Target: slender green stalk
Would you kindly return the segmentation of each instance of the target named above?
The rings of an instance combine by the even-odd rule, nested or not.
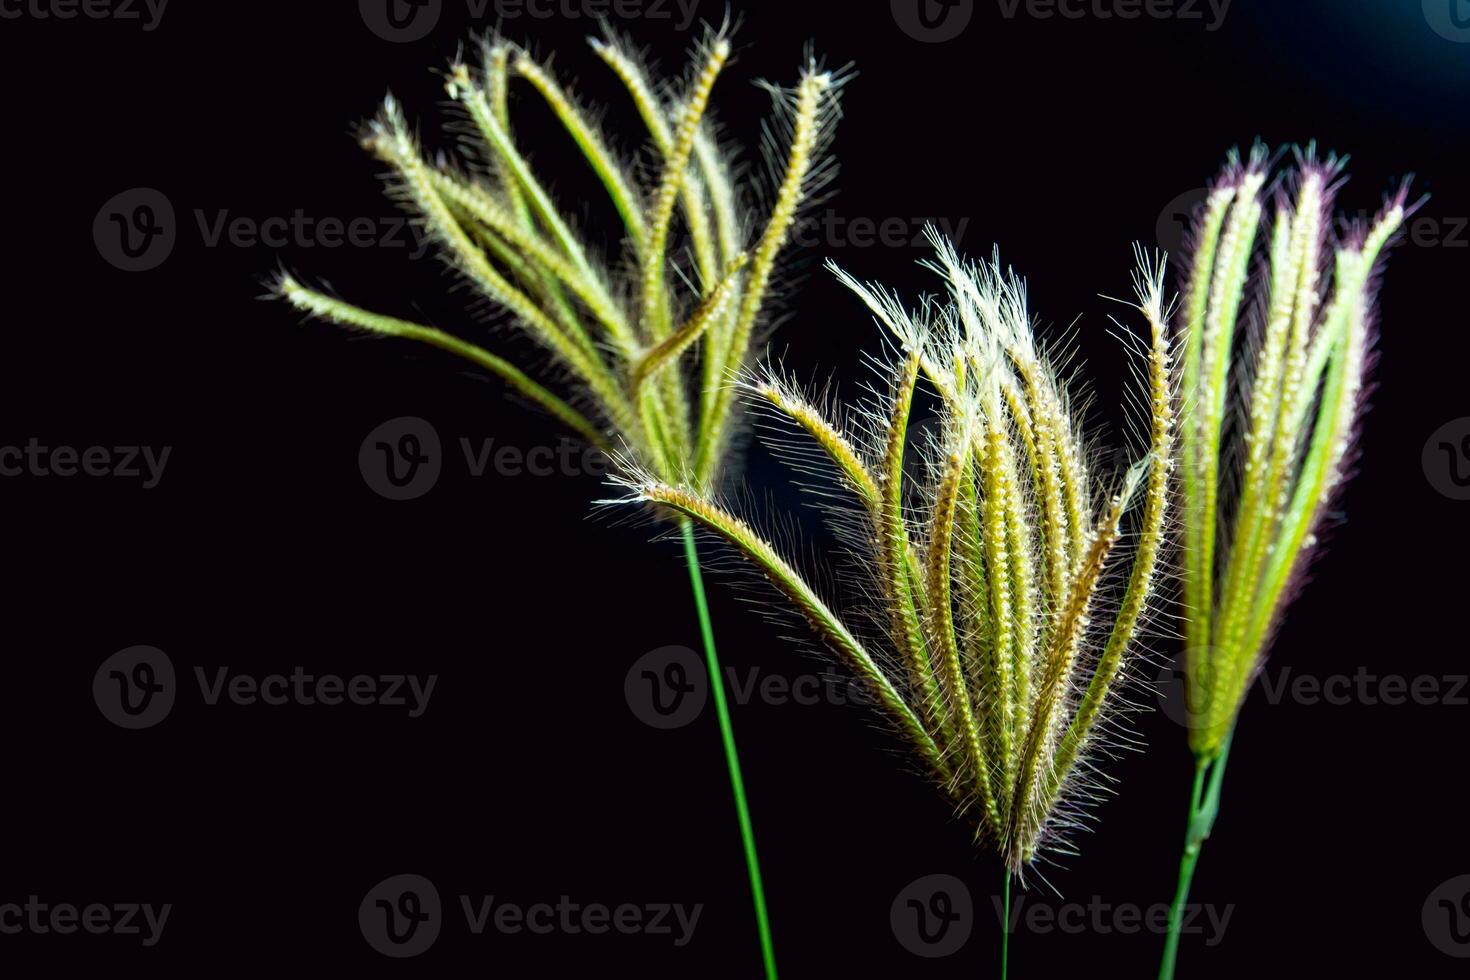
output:
[[[1011,905],[1011,881],[1012,875],[1008,866],[1004,871],[1003,900],[1003,921],[1001,951],[1001,980],[1006,980],[1008,973],[1008,950],[1011,927],[1010,909]]]
[[[1175,895],[1171,904],[1164,952],[1159,973],[1159,980],[1172,980],[1175,972],[1183,913],[1204,841],[1209,837],[1219,810],[1221,787],[1234,731],[1226,735],[1217,756],[1211,759],[1196,756],[1188,823]]]
[[[693,595],[699,619],[707,667],[738,817],[759,932],[766,980],[776,980],[777,970],[759,862],[744,784],[704,589],[692,523],[684,518],[681,528]]]

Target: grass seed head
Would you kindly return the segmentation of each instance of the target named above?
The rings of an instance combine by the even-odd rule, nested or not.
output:
[[[467,358],[610,454],[665,478],[707,490],[721,478],[740,411],[728,381],[747,365],[759,326],[769,321],[768,302],[798,211],[833,172],[827,153],[844,74],[825,71],[810,57],[793,90],[771,88],[776,106],[764,149],[775,162],[770,211],[762,220],[748,206],[760,195],[759,182],[743,181],[736,149],[720,145],[706,111],[733,53],[727,32],[720,28],[698,45],[693,78],[684,86],[653,81],[635,52],[615,37],[592,40],[592,47],[631,99],[644,126],[645,161],[637,166],[621,159],[609,134],[542,62],[505,40],[489,35],[480,46],[477,64],[457,58],[444,75],[446,92],[469,124],[458,161],[426,155],[398,102],[390,96],[362,133],[362,145],[390,168],[393,193],[421,221],[449,265],[541,349],[552,370],[534,369],[445,331],[365,310],[282,273],[274,293],[306,314],[369,333],[420,340]],[[506,94],[513,80],[531,89],[572,139],[618,215],[626,256],[614,262],[600,259],[539,178],[515,139]]]
[[[859,612],[872,629],[850,628],[770,541],[711,497],[648,474],[624,480],[632,500],[656,502],[684,513],[753,562],[810,626],[874,691],[876,703],[983,840],[1018,873],[1077,824],[1076,803],[1089,795],[1082,760],[1104,733],[1148,608],[1164,539],[1174,435],[1169,336],[1163,325],[1162,268],[1146,262],[1137,277],[1137,307],[1150,329],[1141,351],[1147,449],[1125,475],[1095,475],[1063,381],[1034,338],[1023,283],[997,262],[965,263],[949,243],[933,237],[949,303],[911,312],[889,291],[836,270],[891,336],[893,349],[879,396],[846,416],[828,411],[824,399],[807,398],[773,369],[752,373],[742,383],[746,393],[810,440],[811,453],[782,452],[810,478],[824,503],[846,493],[850,506],[835,509],[843,539],[854,544],[874,608]],[[936,436],[921,448],[923,467],[904,463],[921,385],[937,394]]]
[[[1259,145],[1244,160],[1233,154],[1193,222],[1184,288],[1186,303],[1174,326],[1183,339],[1181,448],[1186,681],[1192,748],[1204,760],[1219,755],[1291,594],[1292,583],[1303,574],[1333,498],[1343,482],[1360,410],[1383,256],[1412,210],[1404,183],[1371,223],[1334,224],[1331,205],[1342,182],[1343,160],[1330,156],[1322,160],[1311,145],[1295,153],[1294,165],[1276,181],[1268,226],[1266,201],[1271,164]]]

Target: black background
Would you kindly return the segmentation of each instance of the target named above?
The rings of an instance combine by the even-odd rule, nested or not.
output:
[[[0,444],[173,447],[162,481],[21,475],[0,481],[9,531],[1,901],[173,903],[161,943],[116,936],[0,935],[0,969],[13,977],[106,964],[131,972],[257,976],[267,969],[527,975],[757,976],[759,964],[742,859],[712,712],[672,733],[644,726],[623,700],[624,674],[648,650],[699,641],[678,547],[590,508],[607,491],[596,477],[469,476],[457,440],[556,446],[558,429],[446,355],[347,335],[260,300],[265,278],[282,262],[364,304],[525,351],[465,311],[468,295],[432,257],[410,260],[404,249],[208,246],[196,216],[387,218],[397,213],[350,131],[391,87],[433,147],[448,147],[438,70],[470,34],[494,26],[453,0],[424,40],[392,44],[370,33],[354,4],[173,2],[154,31],[123,20],[2,19],[8,237]],[[1384,294],[1379,384],[1363,433],[1365,465],[1344,499],[1348,515],[1276,644],[1274,667],[1302,674],[1463,675],[1464,507],[1435,490],[1420,461],[1431,432],[1466,412],[1464,303],[1470,154],[1461,95],[1470,83],[1470,47],[1433,32],[1417,1],[1236,0],[1218,31],[1201,20],[1033,17],[981,1],[958,39],[923,44],[899,30],[887,4],[747,3],[739,4],[738,55],[714,100],[731,134],[752,148],[769,102],[751,80],[793,81],[805,43],[860,72],[845,94],[835,219],[966,220],[961,246],[982,255],[994,244],[1029,278],[1034,309],[1052,330],[1072,323],[1097,396],[1096,421],[1117,436],[1126,360],[1105,319],[1127,287],[1132,241],[1155,245],[1161,210],[1211,176],[1231,145],[1308,141],[1354,156],[1341,208],[1371,212],[1394,179],[1414,170],[1435,229],[1394,252]],[[1222,945],[1185,937],[1180,976],[1356,975],[1381,962],[1415,978],[1464,974],[1428,942],[1419,915],[1431,889],[1470,870],[1463,811],[1465,705],[1268,704],[1257,690],[1243,714],[1215,837],[1207,846],[1192,897],[1233,911]],[[751,702],[734,709],[784,974],[992,976],[999,953],[992,897],[1001,874],[860,708]],[[1109,765],[1118,790],[1081,846],[1028,901],[1153,905],[1172,891],[1191,765],[1181,729],[1155,710],[1135,722],[1146,749]],[[840,232],[801,251],[807,277],[775,342],[802,376],[834,376],[849,397],[868,376],[858,355],[880,343],[870,319],[816,264],[824,256],[912,295],[935,286],[914,247],[864,247]],[[391,708],[204,705],[192,669],[439,674],[435,696],[420,719]],[[469,935],[457,910],[460,893],[512,902],[703,903],[692,943],[651,936]],[[355,923],[358,901],[386,875],[425,874],[451,907],[441,939],[419,959],[394,963],[369,949]],[[181,673],[180,703],[158,727],[126,732],[102,718],[88,691],[101,660],[134,643],[163,648]],[[445,474],[426,497],[391,503],[365,486],[356,453],[369,429],[406,414],[431,420],[445,442]],[[979,917],[969,943],[948,959],[915,958],[894,939],[888,907],[905,884],[939,872],[967,882]],[[104,201],[135,186],[159,188],[176,209],[177,246],[156,270],[124,273],[101,258],[90,229]],[[1161,938],[1091,930],[1015,936],[1013,973],[1039,977],[1100,965],[1116,976],[1152,976]],[[821,671],[715,578],[712,611],[726,665],[790,678]],[[582,41],[593,21],[524,16],[504,23],[597,103],[623,103]],[[617,23],[674,72],[696,32],[645,16]],[[570,144],[544,143],[535,160],[567,202],[587,186]],[[757,450],[742,477],[781,510],[800,504],[784,469]]]

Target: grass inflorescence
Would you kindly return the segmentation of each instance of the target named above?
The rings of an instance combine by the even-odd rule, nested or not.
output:
[[[782,278],[781,260],[800,210],[835,172],[826,149],[836,121],[843,74],[823,70],[811,56],[793,89],[768,86],[776,108],[761,145],[774,176],[769,189],[744,178],[737,148],[722,143],[709,111],[713,91],[733,56],[731,41],[724,29],[711,32],[696,49],[693,73],[683,86],[657,82],[634,51],[613,37],[591,40],[592,48],[631,102],[643,127],[641,152],[630,158],[542,61],[501,37],[486,37],[474,66],[457,57],[445,74],[445,87],[467,135],[458,158],[427,155],[398,101],[390,95],[362,134],[362,145],[389,168],[392,191],[420,221],[450,267],[543,352],[535,367],[446,330],[362,308],[281,272],[272,292],[310,316],[372,334],[420,341],[471,361],[619,462],[698,488],[715,486],[728,462],[740,406],[726,380],[745,367],[760,333],[771,321],[767,300]],[[515,136],[508,93],[513,79],[531,89],[573,142],[618,216],[622,257],[602,258],[554,198]],[[775,957],[749,812],[690,526],[680,523],[751,885],[766,977],[776,980]],[[759,199],[770,201],[762,224],[751,219]]]
[[[428,158],[398,102],[390,96],[363,132],[362,144],[390,168],[394,193],[420,220],[450,266],[543,351],[556,382],[538,379],[532,368],[447,331],[361,308],[282,273],[274,291],[300,311],[350,328],[423,342],[465,357],[611,455],[630,455],[652,472],[707,488],[720,477],[739,407],[724,379],[744,366],[768,316],[767,301],[799,210],[835,171],[825,151],[836,120],[841,74],[823,70],[811,58],[792,89],[770,87],[776,109],[764,145],[774,171],[773,187],[762,191],[740,178],[734,148],[722,145],[708,111],[713,91],[733,55],[730,39],[719,30],[698,47],[693,77],[681,87],[656,83],[635,53],[615,39],[594,39],[591,46],[629,98],[646,130],[642,158],[623,159],[611,138],[544,64],[503,38],[486,38],[475,66],[457,58],[446,73],[446,90],[473,135],[462,159]],[[626,255],[602,259],[554,200],[514,137],[507,92],[512,79],[526,83],[570,136],[618,215]],[[753,200],[771,201],[763,225],[750,221]]]
[[[1219,755],[1296,581],[1303,575],[1331,503],[1347,472],[1371,351],[1376,289],[1384,253],[1411,210],[1403,184],[1370,224],[1335,225],[1332,208],[1345,161],[1330,156],[1320,160],[1311,146],[1297,154],[1297,166],[1272,188],[1268,156],[1259,146],[1246,158],[1233,157],[1212,188],[1194,226],[1179,330],[1185,338],[1181,392],[1188,409],[1181,431],[1185,545],[1183,553],[1186,654],[1192,749],[1204,759]],[[1271,223],[1266,222],[1267,197],[1275,198]]]
[[[1297,585],[1302,581],[1352,460],[1377,315],[1376,295],[1385,253],[1414,209],[1405,180],[1370,223],[1334,221],[1333,203],[1342,184],[1345,159],[1319,156],[1312,144],[1295,152],[1295,166],[1275,178],[1268,152],[1258,144],[1246,157],[1233,153],[1193,220],[1177,331],[1183,338],[1180,444],[1182,498],[1185,709],[1195,766],[1185,844],[1160,973],[1167,980],[1174,975],[1183,909],[1203,843],[1212,832],[1239,712]]]
[[[748,559],[871,691],[879,708],[987,844],[1019,875],[1049,842],[1060,844],[1077,818],[1068,803],[1086,795],[1082,762],[1109,717],[1157,582],[1171,492],[1174,396],[1161,267],[1145,262],[1136,279],[1138,308],[1150,329],[1141,351],[1142,423],[1148,447],[1124,474],[1099,474],[1053,360],[1037,348],[1022,283],[995,261],[970,265],[932,234],[950,303],[910,312],[889,292],[837,273],[864,301],[890,335],[894,355],[883,364],[884,390],[850,422],[808,397],[774,370],[753,371],[742,382],[746,395],[795,428],[819,457],[794,449],[796,463],[810,475],[869,579],[871,630],[831,608],[791,562],[750,524],[707,494],[648,474],[626,480],[632,499],[681,511]],[[920,386],[936,395],[937,429],[920,447],[922,473],[905,464]]]

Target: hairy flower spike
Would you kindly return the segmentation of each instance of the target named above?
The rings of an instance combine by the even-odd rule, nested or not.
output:
[[[364,133],[363,145],[391,168],[395,193],[422,222],[450,265],[551,357],[565,391],[559,394],[507,359],[440,329],[369,311],[307,286],[283,271],[274,294],[308,315],[381,336],[414,339],[466,358],[570,427],[621,467],[694,488],[655,502],[659,517],[678,517],[710,678],[721,678],[691,519],[714,520],[714,512],[691,504],[720,480],[738,415],[729,382],[745,368],[796,213],[832,171],[824,154],[836,119],[841,76],[819,69],[810,53],[794,91],[775,91],[776,113],[762,146],[769,157],[773,130],[785,134],[785,162],[771,177],[773,208],[764,227],[739,207],[762,196],[758,189],[736,184],[740,166],[719,144],[707,112],[715,82],[732,55],[726,30],[711,31],[696,52],[696,74],[685,90],[652,82],[629,48],[611,37],[591,44],[631,98],[644,127],[652,168],[625,162],[602,129],[548,69],[519,48],[491,35],[482,44],[477,68],[456,60],[444,75],[447,94],[472,125],[476,139],[461,142],[462,166],[426,156],[396,101],[389,97]],[[531,87],[574,143],[620,218],[618,236],[629,252],[625,261],[603,261],[583,239],[517,145],[508,106],[508,87],[513,78]],[[722,687],[716,682],[716,712],[744,845],[766,976],[776,977],[774,947],[733,731]],[[929,736],[897,691],[882,692],[883,675],[809,591],[796,590],[789,597],[874,687],[898,726],[920,744]],[[784,581],[784,562],[754,542],[745,551],[776,582]],[[932,743],[926,755],[937,769],[946,764]],[[742,538],[739,522],[725,522],[727,537]],[[639,181],[645,171],[657,174],[653,187]]]
[[[1311,144],[1295,153],[1296,165],[1277,186],[1269,232],[1257,243],[1270,167],[1265,147],[1255,146],[1245,164],[1233,153],[1193,223],[1183,316],[1174,329],[1183,337],[1181,457],[1183,501],[1184,703],[1195,770],[1184,847],[1159,974],[1160,980],[1175,976],[1186,901],[1202,848],[1215,823],[1238,714],[1290,597],[1292,579],[1303,574],[1330,503],[1342,481],[1360,409],[1381,258],[1411,212],[1406,181],[1369,226],[1354,222],[1342,235],[1333,235],[1332,208],[1344,161],[1332,156],[1322,161]],[[1238,344],[1233,334],[1244,309],[1252,331]],[[1249,266],[1258,251],[1264,259],[1251,274]],[[1238,467],[1222,479],[1225,460]],[[1218,506],[1228,487],[1228,509]]]
[[[1079,760],[1098,736],[1100,719],[1111,706],[1147,607],[1165,534],[1174,433],[1169,336],[1164,324],[1161,269],[1145,262],[1136,282],[1139,308],[1148,323],[1145,405],[1149,450],[1109,495],[1099,487],[1067,486],[1086,474],[1062,382],[1036,349],[1022,283],[998,264],[968,264],[936,238],[950,305],[910,314],[889,292],[839,273],[892,335],[897,348],[884,401],[864,408],[870,423],[857,435],[770,372],[748,378],[743,389],[812,440],[827,460],[838,491],[856,498],[856,507],[838,517],[866,528],[847,535],[872,573],[878,635],[863,640],[752,527],[704,495],[649,474],[624,479],[635,501],[653,501],[683,512],[753,562],[823,639],[874,691],[876,702],[957,806],[1017,874],[1074,825],[1065,805],[1079,795]],[[917,383],[926,377],[938,394],[939,436],[927,446],[926,476],[904,464]],[[1137,512],[1133,555],[1124,555],[1123,521]],[[1117,576],[1127,582],[1119,598],[1102,583]],[[1107,500],[1099,513],[1076,504],[1095,497]]]
[[[708,489],[719,480],[738,405],[725,396],[727,377],[747,366],[755,325],[763,316],[772,275],[795,214],[813,188],[812,172],[821,168],[843,78],[808,64],[795,90],[777,97],[778,116],[789,130],[789,163],[773,180],[773,210],[764,228],[752,228],[735,203],[759,196],[740,185],[705,116],[714,82],[731,55],[729,38],[716,31],[700,47],[701,64],[687,91],[679,95],[651,82],[635,56],[616,40],[594,40],[593,48],[632,98],[656,161],[654,187],[639,182],[640,169],[621,160],[608,136],[544,65],[503,39],[486,39],[477,68],[458,61],[446,73],[446,91],[473,124],[479,144],[468,148],[470,167],[430,162],[392,98],[365,131],[364,145],[391,168],[397,194],[421,218],[451,265],[552,357],[571,390],[559,394],[501,357],[437,329],[362,310],[283,275],[276,294],[307,314],[381,335],[415,339],[467,357],[601,447],[669,479]],[[631,262],[602,262],[582,239],[516,144],[507,105],[507,86],[516,78],[531,87],[574,142],[619,216]],[[672,236],[681,228],[689,235],[687,253]],[[694,255],[694,269],[682,268],[684,254]],[[623,268],[638,270],[629,283]]]
[[[1187,695],[1193,752],[1204,761],[1220,755],[1288,596],[1290,579],[1303,570],[1331,498],[1340,483],[1356,423],[1374,312],[1374,288],[1382,254],[1410,212],[1405,184],[1368,228],[1354,227],[1334,241],[1330,217],[1343,163],[1334,157],[1319,161],[1312,146],[1297,154],[1297,166],[1277,196],[1270,233],[1263,245],[1268,264],[1254,277],[1247,274],[1263,212],[1262,189],[1268,178],[1265,151],[1257,146],[1246,163],[1231,159],[1194,224],[1185,316],[1176,329],[1187,339],[1180,397],[1190,415],[1182,429]],[[1242,409],[1238,451],[1225,443],[1235,326],[1244,309],[1262,310],[1260,326],[1246,346],[1246,381],[1237,395]],[[1222,485],[1221,460],[1240,457],[1238,501],[1221,524],[1217,503]]]

